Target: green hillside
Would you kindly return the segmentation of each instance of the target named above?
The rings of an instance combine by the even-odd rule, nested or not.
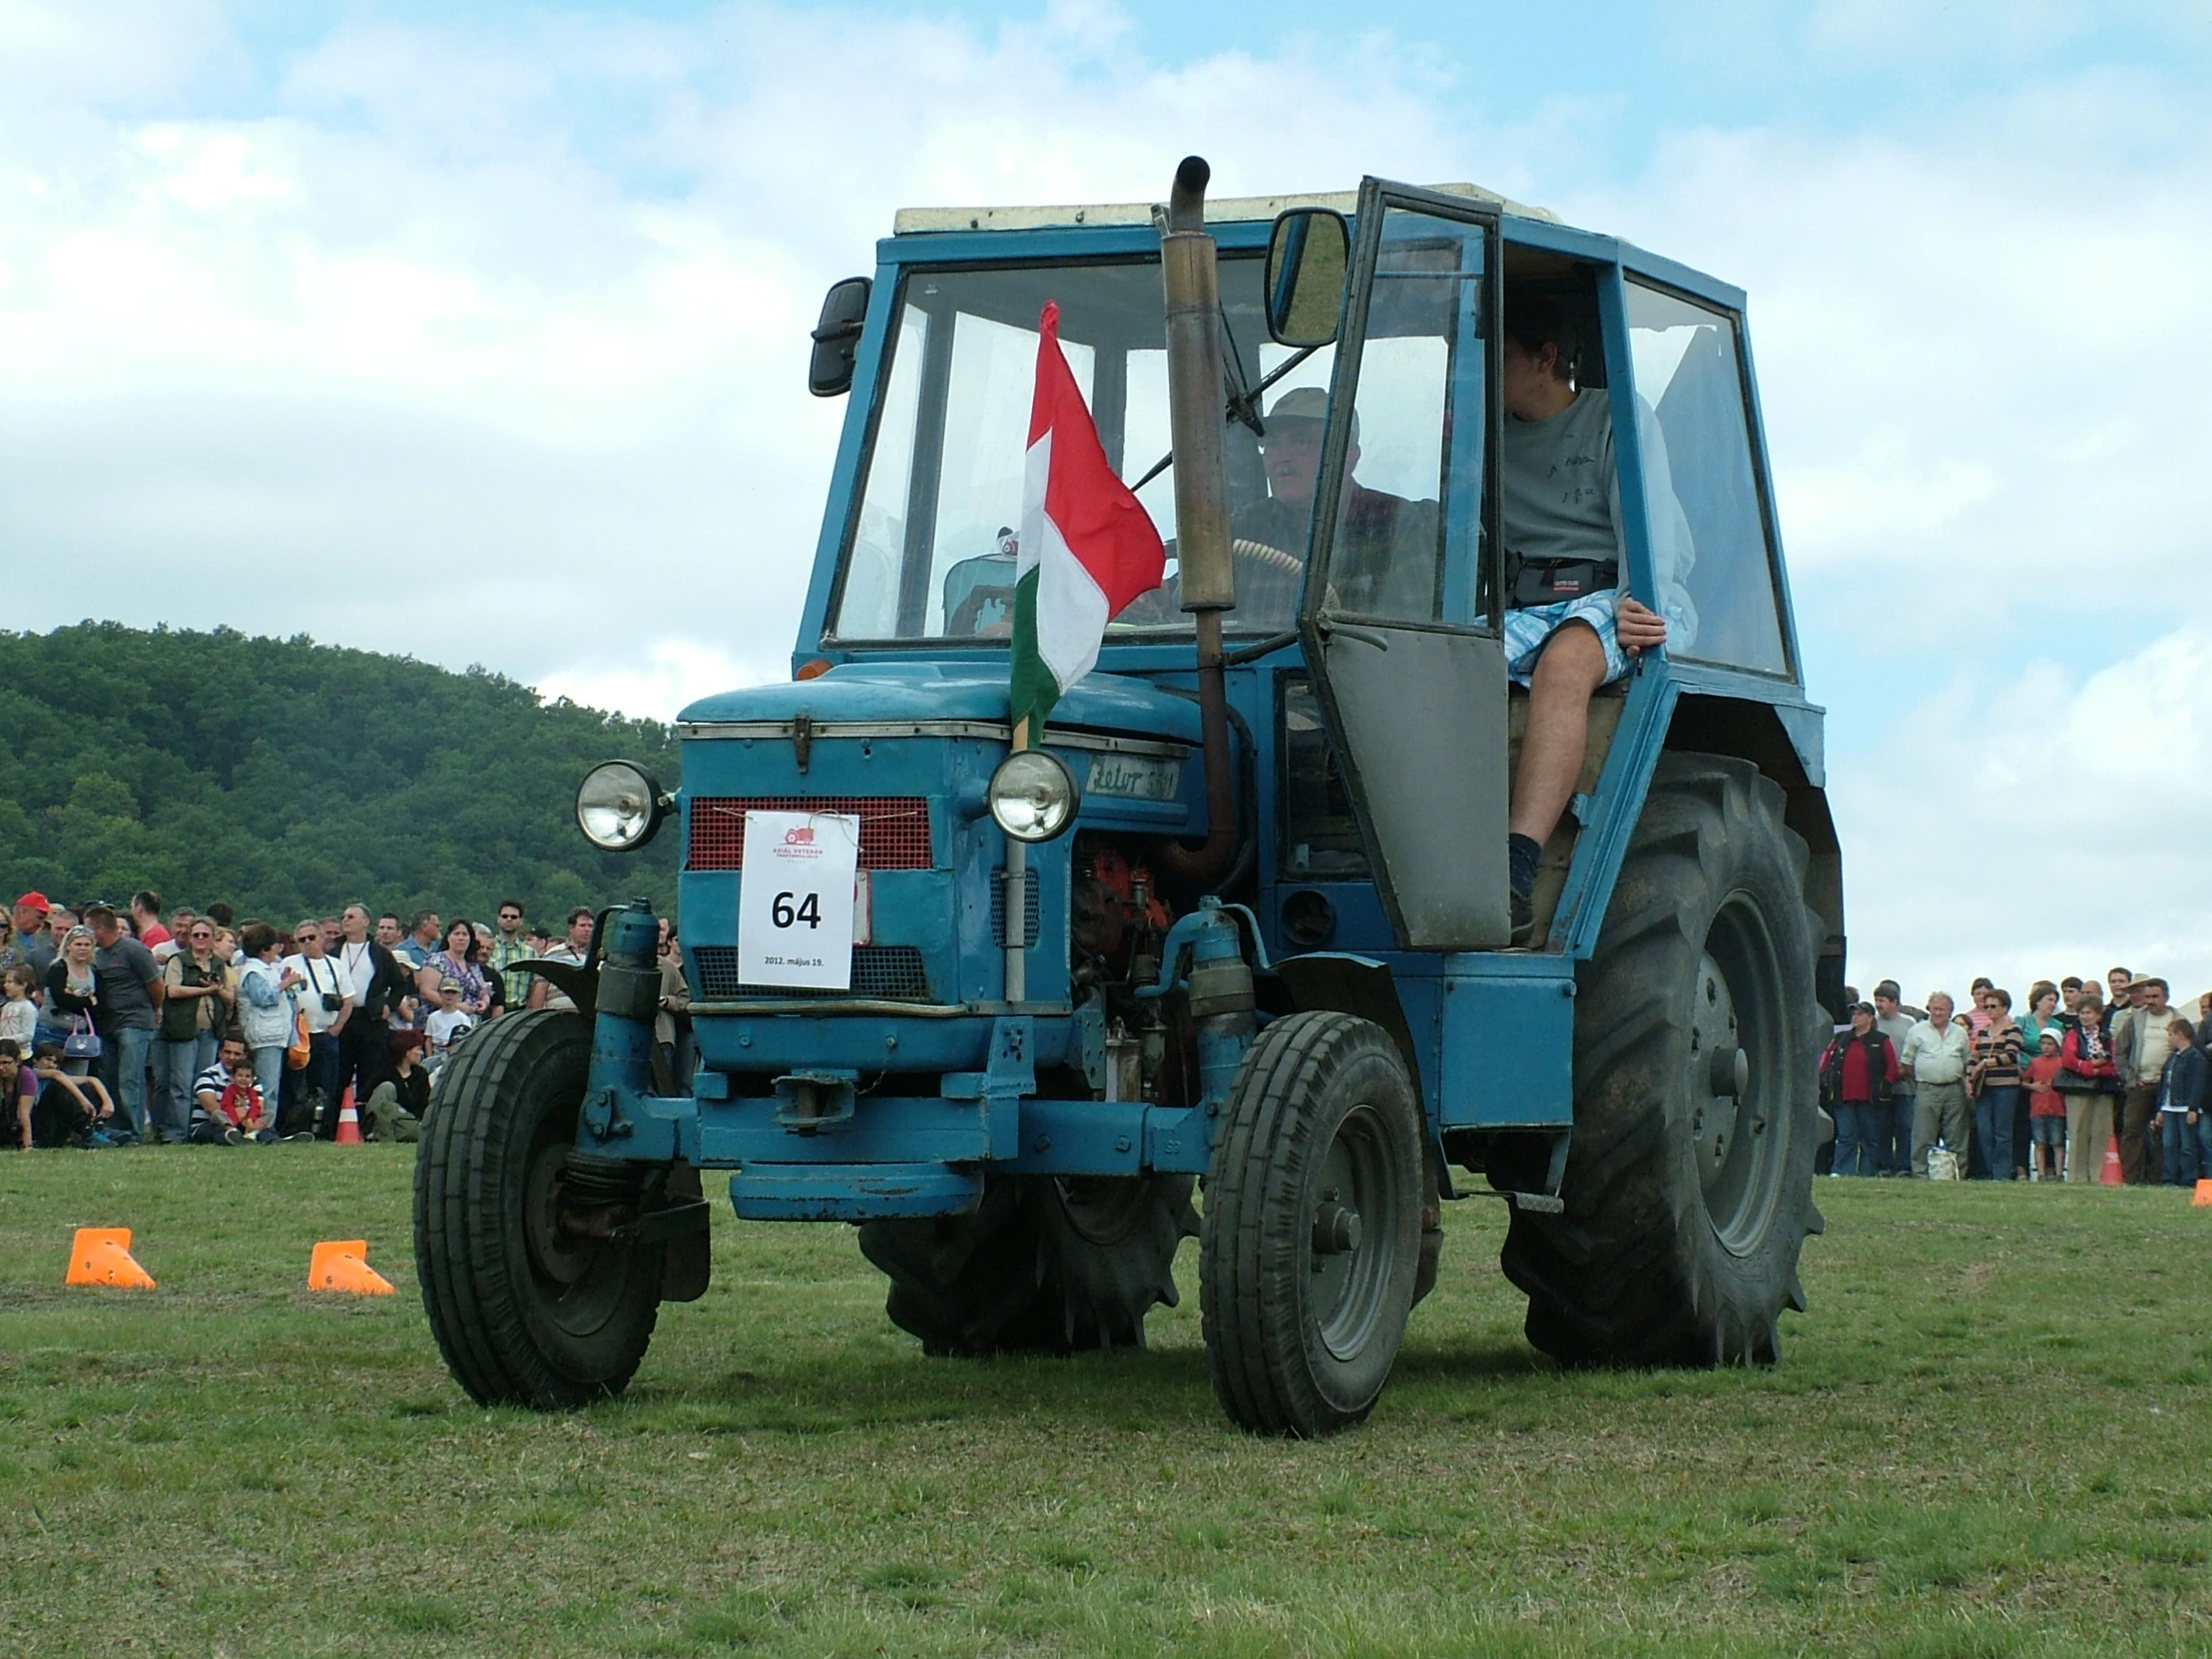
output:
[[[673,789],[677,764],[671,728],[539,698],[530,688],[479,669],[457,675],[414,660],[288,640],[87,623],[44,635],[0,633],[0,888],[8,896],[32,886],[77,901],[155,887],[169,903],[229,900],[241,913],[287,921],[359,898],[376,908],[431,908],[486,919],[501,898],[521,897],[533,919],[551,921],[569,906],[646,896],[672,906],[678,837],[669,831],[637,856],[598,855],[578,833],[571,811],[574,787],[591,764],[617,756],[642,762]]]

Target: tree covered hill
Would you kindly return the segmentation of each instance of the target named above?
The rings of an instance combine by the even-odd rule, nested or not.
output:
[[[599,760],[638,760],[673,790],[677,764],[672,729],[538,697],[530,688],[478,669],[459,675],[407,658],[231,632],[148,631],[90,622],[43,635],[0,632],[0,887],[7,897],[32,886],[76,902],[155,887],[169,904],[229,900],[240,912],[287,922],[355,900],[404,912],[425,906],[487,920],[501,898],[522,898],[532,919],[552,924],[571,905],[649,896],[664,909],[673,903],[678,836],[668,830],[639,855],[600,855],[579,834],[571,810],[576,783]]]

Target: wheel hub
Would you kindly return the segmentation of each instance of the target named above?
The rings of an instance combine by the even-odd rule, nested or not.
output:
[[[1389,1149],[1382,1123],[1372,1108],[1358,1105],[1339,1126],[1320,1171],[1310,1233],[1313,1306],[1322,1343],[1340,1360],[1354,1360],[1365,1350],[1382,1313],[1392,1270],[1390,1250],[1397,1233],[1396,1199],[1390,1178]]]
[[[1777,1195],[1784,1136],[1779,1132],[1789,1088],[1778,1067],[1786,1051],[1773,946],[1755,906],[1740,898],[1721,907],[1699,960],[1692,998],[1688,1052],[1690,1137],[1706,1214],[1724,1246],[1741,1255],[1762,1238]]]

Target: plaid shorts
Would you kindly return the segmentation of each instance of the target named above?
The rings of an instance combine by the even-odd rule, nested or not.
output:
[[[1581,621],[1595,631],[1604,649],[1607,671],[1603,685],[1622,679],[1631,666],[1617,643],[1615,621],[1616,590],[1606,590],[1546,605],[1505,611],[1503,640],[1508,676],[1516,685],[1528,686],[1545,642],[1564,622]]]

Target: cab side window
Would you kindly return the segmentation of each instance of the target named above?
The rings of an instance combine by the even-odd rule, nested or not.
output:
[[[1767,526],[1750,444],[1735,318],[1631,279],[1625,289],[1637,397],[1654,413],[1662,445],[1654,454],[1649,419],[1644,424],[1644,480],[1655,566],[1671,562],[1690,599],[1695,622],[1687,637],[1668,641],[1669,655],[1773,674],[1789,674]],[[1656,571],[1663,592],[1668,572]]]

